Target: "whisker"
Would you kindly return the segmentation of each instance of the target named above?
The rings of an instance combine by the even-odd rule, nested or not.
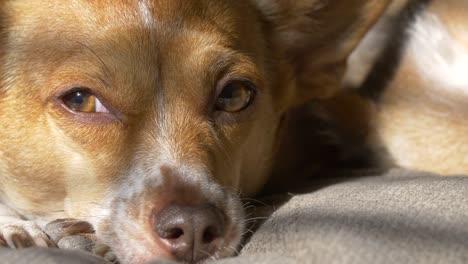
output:
[[[244,220],[243,222],[245,223],[259,220],[264,220],[270,218],[268,217],[252,217],[254,218],[249,218]]]
[[[252,201],[260,204],[267,207],[271,207],[273,205],[266,204],[266,203],[254,198],[250,198],[246,197],[245,198],[241,198],[241,201]]]
[[[250,233],[252,236],[255,232],[254,231],[250,229],[245,229],[247,230],[240,235],[243,236]]]
[[[240,253],[240,251],[233,246],[229,246],[226,248],[230,249],[235,252],[236,255],[239,255]]]

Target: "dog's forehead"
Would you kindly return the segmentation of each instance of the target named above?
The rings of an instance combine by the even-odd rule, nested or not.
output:
[[[97,46],[108,51],[115,50],[114,55],[119,55],[115,48],[122,48],[124,57],[136,52],[143,53],[153,51],[173,55],[179,55],[183,51],[201,49],[206,50],[206,46],[215,47],[230,48],[254,54],[258,52],[256,46],[262,46],[262,42],[258,41],[260,28],[255,11],[251,7],[249,2],[200,0],[194,1],[173,0],[169,1],[163,0],[47,0],[14,0],[12,5],[17,11],[11,21],[24,29],[15,37],[21,41],[23,45],[29,43],[37,50],[43,44],[49,48],[57,46],[58,50],[65,50],[71,46],[84,44],[93,50]],[[135,58],[135,53],[130,55]]]
[[[37,1],[40,9],[46,8],[47,12],[40,12],[44,14],[59,13],[64,12],[68,14],[68,18],[79,19],[83,21],[93,23],[98,27],[109,28],[114,26],[127,27],[144,27],[162,30],[173,29],[178,29],[174,27],[192,26],[196,26],[201,24],[205,27],[209,25],[224,27],[226,31],[232,30],[236,20],[246,19],[244,11],[247,6],[247,2],[230,1],[220,0],[216,1],[204,0],[191,1],[181,0],[99,0],[69,0],[65,1],[57,0],[47,0],[48,5],[43,1]],[[57,17],[67,19],[64,15]],[[52,5],[56,9],[49,9]]]
[[[24,59],[29,65],[36,65],[33,70],[59,67],[65,61],[73,66],[82,64],[77,74],[84,69],[87,75],[96,75],[95,71],[105,79],[104,73],[111,72],[108,82],[118,84],[122,87],[144,88],[146,93],[153,93],[157,84],[172,88],[176,92],[190,84],[201,85],[201,79],[207,75],[207,71],[217,65],[216,57],[234,50],[241,51],[245,54],[260,54],[261,44],[255,40],[260,35],[252,22],[256,18],[251,8],[245,8],[248,2],[197,0],[199,1],[166,0],[16,0],[11,2],[13,9],[17,10],[11,20],[24,30],[19,32],[13,42],[20,44]],[[118,93],[129,92],[121,97],[133,102],[132,98],[137,97],[130,89],[118,89]],[[138,98],[149,98],[153,95],[139,93]],[[202,89],[193,89],[195,93],[206,92]],[[102,65],[109,69],[94,70]],[[163,78],[170,83],[160,84]],[[178,73],[175,79],[173,73]]]
[[[86,32],[93,36],[104,35],[121,31],[150,29],[150,34],[159,35],[162,39],[164,34],[178,32],[188,28],[214,32],[227,35],[242,35],[243,31],[247,31],[245,25],[252,24],[251,18],[255,16],[250,2],[242,1],[227,1],[221,0],[217,1],[203,0],[192,1],[174,0],[168,1],[162,0],[48,0],[15,0],[8,3],[16,10],[15,14],[10,20],[21,23],[31,29],[36,28],[42,30],[46,29],[63,31],[70,34],[77,33],[82,36]]]

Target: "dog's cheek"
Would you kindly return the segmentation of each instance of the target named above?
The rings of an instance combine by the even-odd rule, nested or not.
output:
[[[280,114],[275,111],[273,101],[270,94],[263,94],[256,103],[255,109],[249,118],[249,121],[240,123],[235,126],[223,128],[220,132],[222,141],[222,146],[221,153],[216,156],[217,160],[216,164],[217,166],[215,175],[220,178],[220,182],[240,192],[244,195],[252,195],[258,192],[266,182],[270,171],[273,153],[274,153],[277,129],[279,122]],[[225,158],[227,154],[229,159]],[[224,153],[229,150],[229,153]]]
[[[275,145],[274,125],[276,122],[272,120],[269,122],[263,122],[266,124],[256,126],[252,132],[242,150],[242,167],[239,188],[242,193],[249,196],[253,195],[261,190],[261,189],[269,177],[270,171]],[[268,130],[264,131],[265,126],[269,128]]]
[[[56,145],[43,115],[37,113],[38,106],[33,104],[29,105],[23,99],[20,94],[1,99],[0,107],[5,110],[0,115],[0,175],[2,180],[0,187],[5,199],[21,211],[28,215],[38,212],[47,212],[61,208],[65,192],[63,174],[63,153],[56,152]],[[20,89],[18,86],[11,89]]]
[[[131,147],[127,139],[127,135],[124,130],[117,126],[99,127],[84,127],[79,124],[70,122],[70,120],[60,122],[62,119],[53,119],[50,123],[51,130],[55,138],[59,141],[56,145],[59,150],[64,156],[63,167],[63,175],[67,193],[65,201],[65,210],[70,217],[87,219],[93,207],[99,205],[112,188],[126,169],[130,156]]]

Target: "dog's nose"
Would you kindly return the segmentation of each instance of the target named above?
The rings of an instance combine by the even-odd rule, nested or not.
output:
[[[192,206],[170,205],[158,213],[155,217],[155,232],[160,238],[168,242],[175,257],[180,261],[192,263],[205,259],[211,256],[218,248],[220,241],[224,234],[224,229],[225,221],[222,212],[213,205]]]

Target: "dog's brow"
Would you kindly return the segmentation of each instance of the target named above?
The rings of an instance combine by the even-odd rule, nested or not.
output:
[[[108,87],[110,87],[110,85],[108,81],[107,80],[110,75],[110,70],[108,66],[105,63],[93,49],[84,43],[79,41],[76,41],[77,45],[78,44],[93,54],[93,56],[97,58],[97,59],[101,64],[104,71],[104,74],[106,78],[101,79],[105,84]]]
[[[257,66],[257,65],[251,55],[247,53],[235,51],[226,52],[219,56],[215,62],[211,64],[210,71],[213,72],[219,72],[224,75],[228,75],[247,78],[252,81],[256,84],[261,86],[262,79],[262,75]]]

